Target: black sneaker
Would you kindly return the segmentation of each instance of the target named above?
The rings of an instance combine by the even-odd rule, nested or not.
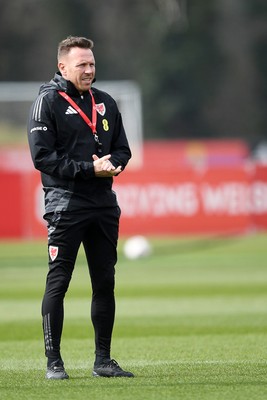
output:
[[[111,359],[111,360],[102,364],[96,366],[95,364],[92,374],[95,377],[134,377],[134,374],[130,372],[124,371],[114,359]]]
[[[51,363],[51,364],[48,368],[47,366],[46,378],[49,379],[59,379],[57,380],[64,379],[68,379],[69,377],[64,368],[64,364],[63,361],[58,359]]]

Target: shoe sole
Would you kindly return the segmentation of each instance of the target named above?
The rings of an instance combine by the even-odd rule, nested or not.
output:
[[[69,379],[69,377],[65,372],[64,376],[63,374],[59,376],[57,376],[54,374],[47,373],[45,377],[47,378],[45,379],[52,380],[60,380]]]
[[[96,378],[133,378],[134,376],[135,375],[128,376],[130,375],[101,375],[94,371],[92,371],[92,376]]]

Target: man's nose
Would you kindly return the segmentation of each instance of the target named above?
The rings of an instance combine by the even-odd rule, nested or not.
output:
[[[85,69],[85,73],[92,73],[93,67],[89,65],[87,65]]]

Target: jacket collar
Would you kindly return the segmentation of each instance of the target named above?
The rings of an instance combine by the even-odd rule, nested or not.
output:
[[[74,97],[79,97],[81,96],[79,92],[73,84],[73,83],[63,78],[60,72],[56,72],[53,81],[57,84],[58,90],[61,90]],[[90,92],[86,91],[82,94],[85,96],[89,95],[89,93]]]

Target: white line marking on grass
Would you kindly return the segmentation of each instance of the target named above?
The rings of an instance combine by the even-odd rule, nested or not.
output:
[[[30,359],[24,361],[20,361],[12,359],[4,360],[2,359],[0,363],[0,371],[28,371],[33,370],[37,371],[42,370],[42,371],[46,369],[46,360],[42,361],[38,361]],[[70,363],[69,362],[65,369],[77,370],[81,370],[91,368],[92,370],[92,364],[89,368],[88,365],[83,362],[76,362],[72,364]]]
[[[153,361],[139,360],[135,360],[128,363],[135,366],[156,366],[185,365],[233,365],[237,364],[244,365],[267,365],[267,360],[259,360],[254,361],[250,360],[199,360],[193,361],[179,360],[175,361],[175,360],[170,361],[166,360],[157,360]]]
[[[256,365],[267,366],[267,360],[260,360],[256,361],[248,360],[198,360],[194,361],[178,360],[157,360],[153,361],[141,360],[125,360],[124,363],[132,367],[169,366],[189,365],[193,366],[202,365]],[[0,365],[0,370],[5,371],[25,371],[36,370],[34,371],[43,370],[46,368],[45,363],[42,361],[31,360],[21,361],[9,359],[5,360],[2,359]],[[89,370],[92,366],[85,363],[81,361],[82,362],[76,362],[73,364],[69,363],[66,365],[66,369],[73,370]]]

